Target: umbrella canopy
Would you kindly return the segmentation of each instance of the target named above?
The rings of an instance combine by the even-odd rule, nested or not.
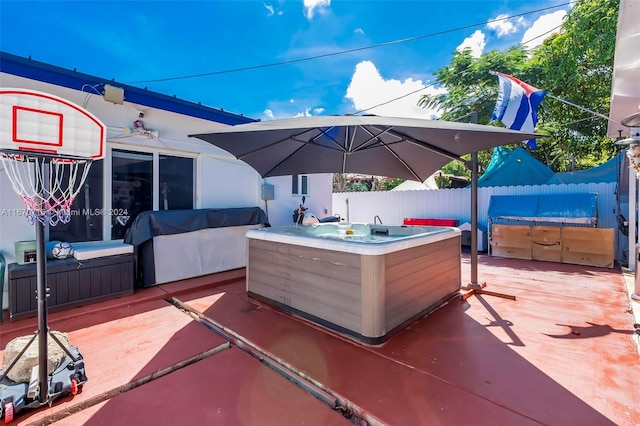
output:
[[[358,173],[423,181],[445,164],[466,154],[506,144],[519,142],[543,136],[495,127],[474,124],[407,118],[347,115],[343,116],[318,116],[294,118],[249,123],[221,129],[208,133],[188,135],[204,140],[229,152],[239,159],[249,164],[263,177],[320,173]]]

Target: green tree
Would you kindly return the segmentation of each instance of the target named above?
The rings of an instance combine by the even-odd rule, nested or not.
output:
[[[394,178],[387,178],[384,183],[385,189],[388,191],[393,189],[398,186],[405,181],[404,179]]]
[[[333,193],[346,192],[347,188],[347,179],[346,174],[338,173],[334,173],[332,178],[333,184]]]
[[[418,105],[425,107],[438,107],[443,111],[442,119],[463,121],[470,112],[477,111],[479,124],[503,125],[490,120],[498,93],[498,80],[489,71],[498,71],[512,75],[558,97],[601,113],[606,113],[609,108],[613,60],[618,10],[618,0],[582,0],[570,10],[560,30],[532,52],[528,52],[520,46],[511,47],[505,51],[490,51],[477,58],[472,57],[468,49],[454,53],[451,63],[435,73],[436,79],[448,92],[438,95],[422,95]],[[587,112],[548,97],[540,105],[537,131],[552,137],[538,140],[538,149],[531,153],[556,171],[587,168],[601,163],[611,158],[615,151],[614,143],[606,136],[607,122]],[[478,153],[480,168],[486,167],[490,160],[490,150]]]
[[[436,95],[424,94],[420,99],[418,105],[424,107],[439,107],[443,112],[441,119],[459,121],[469,121],[468,116],[471,112],[478,112],[478,123],[485,124],[490,122],[498,92],[496,77],[489,73],[496,70],[509,74],[521,75],[528,55],[524,49],[516,47],[503,52],[493,50],[484,54],[479,58],[474,58],[468,48],[454,53],[450,64],[435,72],[435,76],[438,82],[447,89],[446,93]]]
[[[527,64],[526,72],[534,85],[560,98],[603,114],[609,111],[619,0],[581,0],[569,11],[562,26],[562,30],[548,38],[534,52]],[[612,157],[615,152],[615,145],[607,136],[607,120],[547,96],[540,109],[538,130],[553,135],[549,149],[544,151],[546,163],[554,169],[560,171],[570,170],[574,162],[576,169],[588,168],[601,163]]]
[[[455,160],[442,167],[441,171],[446,174],[458,176],[464,176],[471,177],[471,172],[462,161]],[[466,160],[470,161],[470,157]]]
[[[491,122],[491,117],[496,101],[499,89],[495,76],[489,72],[497,70],[512,75],[521,75],[526,67],[527,53],[522,47],[515,47],[503,52],[495,50],[485,53],[479,58],[474,58],[471,54],[470,48],[455,52],[449,65],[438,70],[435,74],[437,81],[448,91],[438,95],[425,94],[420,99],[418,105],[423,107],[440,108],[443,112],[441,118],[444,120],[469,122],[469,113],[478,112],[478,124],[489,124],[504,127],[501,123]],[[478,152],[478,160],[482,170],[489,163],[492,150]],[[453,169],[446,173],[461,176],[470,175],[464,167],[448,166]]]

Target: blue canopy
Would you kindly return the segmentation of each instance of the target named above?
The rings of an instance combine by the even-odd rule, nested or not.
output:
[[[526,149],[519,147],[514,150],[510,150],[500,146],[494,148],[491,160],[485,172],[478,179],[478,187],[530,185],[541,185],[546,183],[555,174],[550,168],[532,156]]]
[[[547,183],[552,184],[591,183],[612,182],[618,182],[618,176],[624,165],[625,157],[625,152],[621,152],[608,161],[598,166],[584,170],[569,172],[561,172],[555,173]]]
[[[618,176],[628,168],[628,163],[624,152],[619,153],[609,161],[593,168],[579,171],[554,173],[550,168],[530,154],[526,149],[519,147],[514,150],[510,150],[503,147],[496,147],[493,151],[491,160],[485,172],[478,179],[478,187],[503,186],[558,184],[601,183],[618,182]],[[624,188],[621,192],[625,193]]]

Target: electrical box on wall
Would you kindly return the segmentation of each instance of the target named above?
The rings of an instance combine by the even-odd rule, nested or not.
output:
[[[104,88],[103,97],[105,101],[115,103],[113,104],[118,104],[122,105],[124,101],[124,89],[119,87],[112,86],[105,83]]]
[[[269,200],[274,200],[274,185],[266,183],[262,185],[262,200],[266,201]]]

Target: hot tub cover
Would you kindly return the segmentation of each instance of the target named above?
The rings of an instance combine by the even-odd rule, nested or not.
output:
[[[492,220],[516,220],[534,222],[546,222],[597,225],[597,194],[579,193],[577,194],[556,194],[534,195],[495,195],[491,197],[487,216]]]
[[[149,211],[140,213],[125,234],[124,243],[131,244],[137,247],[156,236],[177,234],[201,230],[201,229],[262,224],[266,227],[270,226],[266,215],[260,207],[247,207],[245,208],[228,208],[185,210]]]

